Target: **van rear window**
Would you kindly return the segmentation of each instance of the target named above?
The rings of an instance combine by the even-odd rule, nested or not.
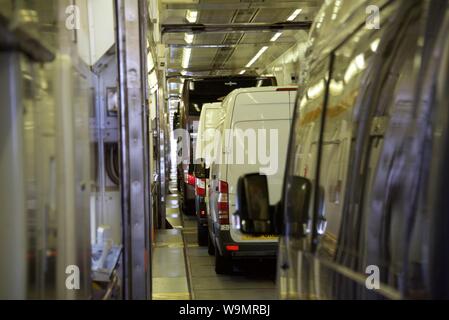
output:
[[[275,77],[212,77],[214,78],[191,79],[184,82],[184,99],[188,108],[188,112],[189,116],[199,116],[203,105],[209,103],[218,102],[236,89],[243,88],[271,86],[277,85]]]

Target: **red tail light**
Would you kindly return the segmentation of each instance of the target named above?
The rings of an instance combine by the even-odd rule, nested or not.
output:
[[[195,186],[195,177],[193,175],[189,174],[187,174],[187,178],[186,180],[188,185]]]
[[[206,179],[204,179],[196,178],[196,182],[195,191],[197,196],[205,197],[206,195]]]
[[[229,209],[228,188],[228,183],[224,181],[219,181],[219,190],[217,208],[218,206],[218,216],[220,225],[229,225]]]
[[[237,245],[227,245],[226,248],[227,251],[239,251],[239,246]]]
[[[219,181],[219,192],[222,193],[226,193],[227,195],[228,191],[228,183],[224,181]]]

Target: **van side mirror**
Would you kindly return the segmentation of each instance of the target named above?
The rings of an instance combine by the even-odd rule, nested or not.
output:
[[[273,229],[271,215],[272,217],[271,210],[269,203],[269,198],[267,177],[265,175],[255,174],[249,174],[239,178],[237,189],[237,206],[238,210],[237,214],[240,218],[240,226],[241,232],[249,234],[267,234],[271,233]]]
[[[289,177],[287,183],[287,200],[285,204],[282,200],[274,206],[270,206],[269,201],[268,182],[266,176],[258,174],[251,174],[240,177],[237,187],[237,210],[236,214],[240,219],[240,229],[242,233],[255,235],[266,234],[283,234],[285,230],[284,210],[289,213],[288,223],[290,233],[300,236],[305,232],[309,217],[309,208],[311,200],[312,184],[310,180],[304,177],[294,176]]]

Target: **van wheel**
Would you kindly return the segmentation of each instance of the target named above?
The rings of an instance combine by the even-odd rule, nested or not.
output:
[[[212,238],[211,239],[209,232],[208,235],[208,253],[211,257],[212,256],[215,254],[215,249]]]
[[[223,274],[221,275],[230,274],[232,271],[233,267],[231,258],[220,255],[220,254],[217,248],[215,248],[215,270],[216,274]]]
[[[208,245],[208,228],[200,225],[199,221],[197,224],[197,237],[198,245],[200,246],[204,246]]]

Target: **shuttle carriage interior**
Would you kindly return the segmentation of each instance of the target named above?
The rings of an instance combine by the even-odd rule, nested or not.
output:
[[[447,191],[449,164],[449,1],[445,0],[227,0],[0,0],[0,299],[39,300],[324,300],[449,299],[449,216]]]

